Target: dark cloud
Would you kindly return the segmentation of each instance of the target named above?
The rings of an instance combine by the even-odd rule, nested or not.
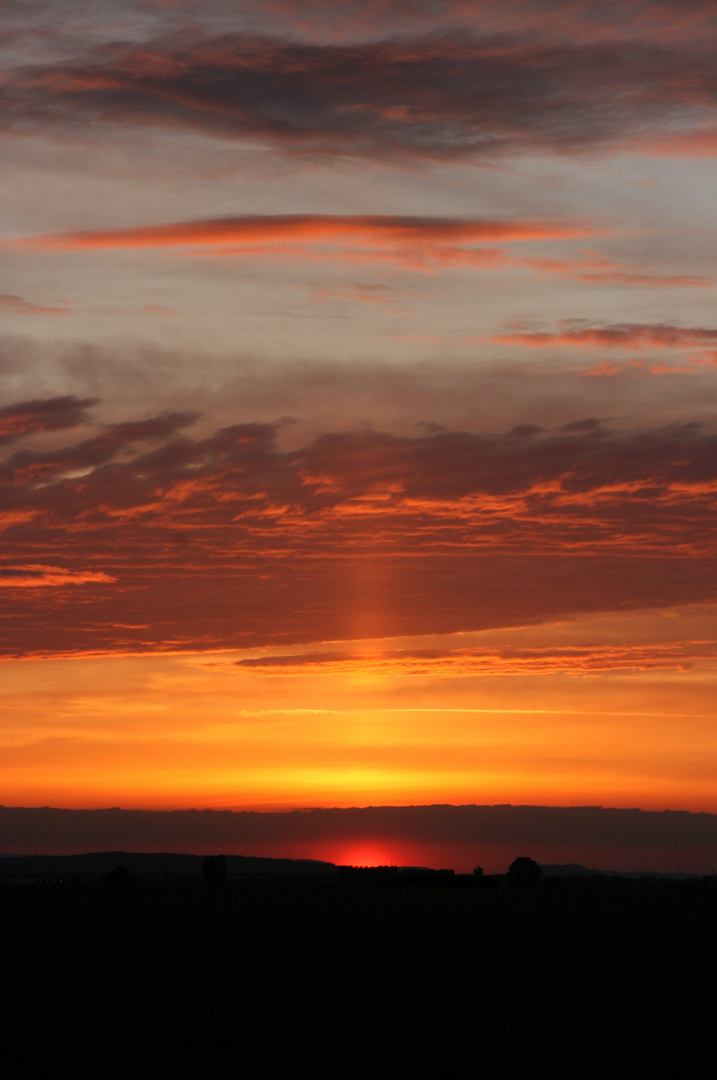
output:
[[[577,491],[599,491],[607,486],[645,486],[653,496],[667,492],[670,486],[717,480],[717,435],[694,423],[675,424],[641,433],[611,430],[595,417],[573,421],[552,432],[524,426],[503,435],[441,430],[417,436],[404,436],[372,431],[325,433],[297,450],[283,451],[277,446],[277,426],[264,423],[232,425],[200,440],[170,437],[197,419],[197,413],[173,413],[138,421],[114,424],[78,444],[49,451],[21,450],[3,461],[0,473],[3,483],[21,486],[27,495],[36,490],[24,484],[43,474],[39,497],[45,499],[49,478],[84,493],[101,488],[110,465],[115,486],[121,476],[155,485],[192,480],[203,498],[254,497],[260,494],[267,504],[290,505],[303,512],[321,511],[374,495],[386,499],[387,509],[410,499],[450,500],[472,496],[513,495],[548,498],[547,489],[558,484],[561,495]],[[167,440],[160,448],[116,459],[138,442]],[[91,469],[76,486],[65,474],[79,468]],[[49,406],[46,426],[59,424]]]
[[[165,438],[196,420],[197,413],[171,413],[145,420],[110,425],[98,434],[71,446],[43,452],[30,449],[19,450],[0,464],[0,486],[21,487],[27,485],[48,484],[53,477],[65,478],[67,473],[77,470],[92,470],[115,459],[120,452],[132,448],[136,442],[154,441]],[[143,457],[138,459],[138,468],[143,469]],[[48,406],[54,401],[75,400],[71,399],[51,399]],[[56,422],[55,426],[75,426]]]
[[[97,403],[93,398],[79,399],[73,396],[61,396],[53,398],[16,403],[0,408],[0,445],[12,442],[26,434],[43,431],[53,431],[76,427],[87,422],[87,409]]]
[[[306,472],[319,478],[324,491],[339,491],[342,498],[385,486],[399,491],[401,497],[447,499],[479,494],[503,495],[534,490],[559,483],[561,492],[598,490],[610,485],[644,484],[656,495],[673,484],[717,478],[717,436],[690,425],[676,425],[645,433],[619,433],[607,431],[592,418],[565,425],[561,431],[534,437],[526,449],[525,437],[491,436],[459,432],[440,432],[434,435],[410,439],[376,433],[323,435],[304,451]]]
[[[294,857],[308,853],[303,844],[357,840],[420,842],[442,845],[446,861],[452,866],[459,845],[491,857],[490,845],[507,845],[530,850],[541,862],[578,862],[607,869],[634,869],[634,864],[709,871],[717,835],[717,815],[679,811],[650,811],[596,807],[435,805],[394,807],[332,808],[278,812],[195,810],[152,811],[119,809],[73,810],[48,808],[0,807],[0,821],[5,852],[25,853],[39,848],[45,854],[96,851],[216,851],[219,844],[224,850],[271,854],[287,854],[278,845],[291,845]],[[504,852],[497,869],[504,870],[516,854]],[[322,857],[329,858],[333,852],[328,848]]]
[[[638,34],[660,38],[698,35],[713,29],[716,21],[714,6],[709,0],[601,0],[600,4],[591,0],[503,0],[502,4],[491,0],[371,0],[346,0],[328,5],[322,0],[256,0],[247,7],[258,25],[264,24],[270,29],[280,18],[283,27],[290,27],[297,33],[321,39],[369,40],[391,33],[403,34],[434,31],[445,27],[515,32],[517,27],[531,36],[550,36],[581,40],[629,37]],[[227,0],[215,0],[210,6],[215,11],[228,10]],[[186,11],[192,4],[192,0],[176,5]],[[146,6],[156,8],[161,5],[148,0]]]
[[[204,36],[198,30],[144,44],[112,44],[74,62],[29,66],[6,77],[0,97],[5,124],[23,129],[33,124],[125,123],[184,129],[232,139],[259,139],[289,150],[388,156],[403,154],[448,158],[529,148],[565,152],[649,142],[711,130],[717,121],[717,78],[710,39],[685,44],[644,40],[581,43],[575,40],[534,41],[514,36],[450,36],[351,44],[305,44],[243,34]]]
[[[715,536],[717,532],[717,434],[692,423],[640,431],[619,431],[591,418],[553,431],[522,427],[501,435],[430,429],[411,437],[368,431],[323,434],[294,449],[282,449],[275,424],[230,425],[202,439],[179,434],[193,416],[177,414],[111,426],[82,441],[58,448],[15,451],[0,466],[0,566],[18,567],[17,551],[32,552],[32,562],[72,573],[102,572],[117,582],[94,587],[91,578],[74,601],[66,589],[51,607],[33,599],[34,589],[5,601],[1,647],[5,653],[229,647],[444,632],[524,624],[576,613],[708,601],[717,595]]]

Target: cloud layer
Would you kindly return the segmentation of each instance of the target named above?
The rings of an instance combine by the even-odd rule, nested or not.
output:
[[[619,431],[590,418],[548,430],[526,424],[500,435],[441,430],[411,437],[370,431],[326,433],[295,449],[282,449],[277,426],[259,423],[230,426],[197,440],[181,433],[196,417],[179,412],[113,425],[53,449],[15,448],[0,465],[0,559],[12,572],[5,582],[4,653],[215,648],[465,630],[530,623],[584,611],[666,606],[713,599],[716,594],[717,435],[693,423],[644,431]],[[11,598],[18,549],[31,554],[27,562],[86,576],[80,602],[63,592],[54,606],[33,604],[28,588]],[[15,415],[39,413],[38,402],[14,405]]]
[[[112,809],[93,811],[1,807],[0,812],[13,851],[27,845],[26,835],[37,836],[37,823],[43,822],[48,844],[67,847],[78,834],[88,845],[107,835],[106,828],[114,826],[117,843],[140,845],[146,840],[193,844],[268,839],[333,837],[341,834],[361,838],[365,836],[481,843],[552,843],[632,845],[714,845],[717,834],[717,815],[705,813],[640,811],[636,809],[605,809],[597,807],[503,806],[436,806],[414,807],[377,806],[365,808],[300,810],[286,813],[269,813],[218,811],[174,811],[169,813]]]
[[[711,40],[697,37],[686,42],[565,39],[558,31],[553,39],[534,41],[521,34],[449,35],[340,44],[321,44],[234,33],[211,34],[190,30],[139,45],[129,41],[103,45],[76,59],[24,66],[6,74],[0,94],[5,126],[22,131],[45,125],[74,127],[91,122],[140,125],[271,144],[287,152],[449,159],[521,151],[571,153],[600,149],[651,149],[663,145],[713,154],[717,139],[716,81]]]

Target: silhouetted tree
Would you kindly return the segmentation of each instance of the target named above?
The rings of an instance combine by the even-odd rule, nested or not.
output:
[[[224,855],[219,855],[215,856],[207,856],[204,861],[202,868],[202,873],[206,883],[222,883],[226,882],[227,873],[226,864],[226,859]]]
[[[130,882],[136,880],[135,875],[132,874],[125,865],[118,865],[116,868],[106,873],[103,877],[104,882],[112,884],[118,884]]]
[[[476,866],[473,870],[472,872],[474,876],[478,877],[482,877],[484,873],[484,869],[480,866]]]
[[[542,872],[540,865],[530,857],[524,856],[515,859],[511,864],[508,870],[508,878],[512,881],[522,883],[531,883],[536,881],[540,877]]]

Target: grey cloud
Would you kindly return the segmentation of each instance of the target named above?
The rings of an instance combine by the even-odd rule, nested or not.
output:
[[[140,38],[161,29],[171,31],[190,23],[208,30],[230,29],[276,34],[277,30],[297,40],[320,41],[370,41],[393,35],[417,35],[449,29],[464,31],[476,28],[514,32],[519,28],[534,37],[547,35],[581,39],[628,37],[638,33],[655,37],[698,36],[715,25],[715,10],[711,0],[562,0],[473,0],[469,5],[463,0],[337,0],[329,5],[323,0],[244,0],[240,6],[233,0],[204,0],[200,7],[195,0],[124,0],[121,6],[108,0],[64,0],[60,18],[54,0],[5,0],[0,8],[8,24],[8,35],[31,27],[58,38],[75,38],[81,31],[104,40],[114,40],[120,32]]]
[[[189,33],[138,47],[126,43],[106,46],[75,62],[29,67],[6,79],[0,97],[6,124],[22,129],[39,124],[127,123],[188,130],[233,139],[255,138],[289,151],[391,156],[406,154],[448,159],[477,154],[494,154],[529,148],[563,153],[624,144],[627,139],[654,139],[717,122],[717,80],[710,43],[691,42],[683,47],[653,42],[529,42],[505,36],[459,40],[449,37],[320,46],[231,33],[209,38]]]
[[[717,388],[710,368],[651,375],[647,369],[625,366],[608,378],[591,372],[595,361],[561,363],[544,350],[530,356],[528,364],[507,357],[496,363],[490,346],[479,342],[456,356],[449,343],[421,346],[420,353],[436,356],[408,363],[373,360],[314,360],[297,357],[287,362],[268,355],[215,354],[127,345],[106,349],[79,343],[74,347],[39,345],[19,338],[0,338],[0,387],[18,397],[35,398],[41,389],[48,398],[63,393],[103,398],[101,417],[106,421],[143,413],[147,400],[170,412],[190,412],[200,408],[206,419],[197,423],[203,432],[240,422],[272,422],[279,416],[293,416],[298,422],[282,430],[281,442],[297,444],[319,431],[355,429],[367,421],[381,430],[413,435],[417,422],[440,424],[452,430],[491,431],[533,424],[553,427],[586,416],[618,417],[622,425],[654,429],[672,420],[699,419],[711,424],[717,407]],[[524,361],[526,350],[514,349]]]
[[[71,395],[67,395],[44,399],[39,399],[19,402],[0,408],[0,445],[12,442],[24,435],[44,431],[56,431],[79,426],[87,421],[87,409],[97,403],[94,398],[79,399]]]
[[[343,809],[333,808],[279,812],[179,810],[158,812],[120,809],[76,810],[45,808],[0,807],[0,821],[7,851],[26,852],[36,846],[38,834],[49,851],[120,849],[134,851],[155,851],[185,845],[193,850],[204,845],[274,842],[344,838],[376,838],[483,844],[562,844],[622,848],[646,845],[654,849],[684,850],[686,859],[694,856],[694,848],[712,849],[717,841],[717,815],[682,811],[649,811],[596,807],[435,805],[394,807],[388,806]]]
[[[43,306],[29,301],[19,296],[11,294],[2,294],[0,297],[0,308],[8,311],[14,314],[27,315],[47,314],[54,315],[63,315],[68,314],[68,308]]]

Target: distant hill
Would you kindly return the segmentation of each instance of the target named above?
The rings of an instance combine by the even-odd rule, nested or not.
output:
[[[98,879],[122,866],[135,878],[156,880],[171,879],[200,880],[204,856],[188,854],[113,851],[59,856],[36,855],[0,856],[0,880],[71,880],[77,878],[84,880]],[[337,876],[337,869],[333,864],[319,861],[226,856],[227,874],[229,878],[253,878],[270,879]]]

